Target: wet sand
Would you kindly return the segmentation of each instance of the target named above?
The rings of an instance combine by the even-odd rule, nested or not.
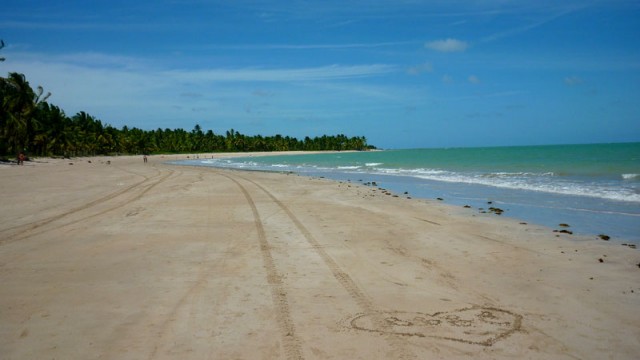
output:
[[[151,156],[145,165],[141,157],[112,157],[38,160],[22,166],[0,165],[0,359],[495,359],[518,358],[545,359],[637,359],[640,348],[640,252],[615,242],[558,233],[551,229],[441,203],[384,194],[377,188],[285,174],[234,171],[163,164],[174,157]]]

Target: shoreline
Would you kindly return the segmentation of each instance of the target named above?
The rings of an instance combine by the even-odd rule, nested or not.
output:
[[[342,171],[279,170],[275,169],[216,166],[201,164],[176,163],[176,165],[189,165],[248,171],[262,171],[278,173],[294,173],[302,176],[327,178],[340,182],[349,182],[354,185],[378,184],[379,190],[392,191],[398,196],[427,200],[442,199],[443,203],[453,206],[476,210],[476,215],[489,213],[547,227],[553,231],[591,237],[625,245],[640,245],[640,236],[635,230],[640,231],[632,214],[611,212],[604,210],[598,213],[596,209],[613,200],[587,197],[578,195],[549,193],[531,190],[496,187],[484,184],[459,183],[426,179],[416,180],[416,177]],[[555,205],[555,203],[572,202],[583,204],[601,202],[605,203],[585,208],[563,208]],[[266,153],[259,156],[282,155]],[[594,213],[589,219],[585,213]],[[189,162],[197,159],[181,159]],[[543,199],[532,202],[532,198]],[[569,223],[569,227],[558,225]]]
[[[76,358],[90,353],[96,358],[130,359],[147,358],[399,358],[614,358],[633,359],[640,351],[640,252],[590,237],[550,233],[548,228],[496,216],[475,216],[463,208],[430,200],[397,198],[364,186],[296,175],[164,164],[166,157],[153,155],[143,164],[142,156],[79,158],[0,169],[4,201],[0,205],[0,350],[8,358]]]

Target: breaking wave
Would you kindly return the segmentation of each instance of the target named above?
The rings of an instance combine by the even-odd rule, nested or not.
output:
[[[414,169],[382,167],[383,163],[373,162],[362,165],[344,165],[334,166],[311,164],[298,164],[294,165],[279,163],[259,163],[252,160],[232,159],[213,159],[200,161],[201,165],[221,167],[270,171],[292,171],[300,173],[316,173],[320,172],[347,173],[377,175],[403,176],[427,180],[466,184],[472,184],[519,190],[592,197],[627,202],[640,202],[640,192],[631,180],[640,179],[640,174],[621,174],[622,181],[607,180],[584,178],[551,172],[459,172],[439,169],[421,168]]]

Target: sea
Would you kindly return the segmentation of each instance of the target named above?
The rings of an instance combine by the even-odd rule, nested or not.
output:
[[[377,186],[406,197],[439,200],[455,206],[469,206],[471,211],[485,212],[490,207],[503,209],[502,215],[557,229],[567,229],[575,234],[592,236],[607,235],[614,241],[640,244],[640,142],[604,144],[463,148],[413,149],[267,156],[252,156],[232,158],[186,160],[182,164],[262,171],[290,172],[302,175]],[[558,224],[568,224],[570,228],[561,228]]]

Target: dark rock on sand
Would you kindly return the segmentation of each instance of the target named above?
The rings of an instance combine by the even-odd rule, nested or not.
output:
[[[598,235],[599,238],[606,241],[610,240],[610,236],[604,235],[605,234],[602,234]]]
[[[562,223],[558,225],[561,227],[570,227],[570,225],[565,223]]]
[[[568,234],[570,235],[574,233],[573,232],[568,230],[564,230],[564,229],[562,230],[554,230],[553,232]]]

